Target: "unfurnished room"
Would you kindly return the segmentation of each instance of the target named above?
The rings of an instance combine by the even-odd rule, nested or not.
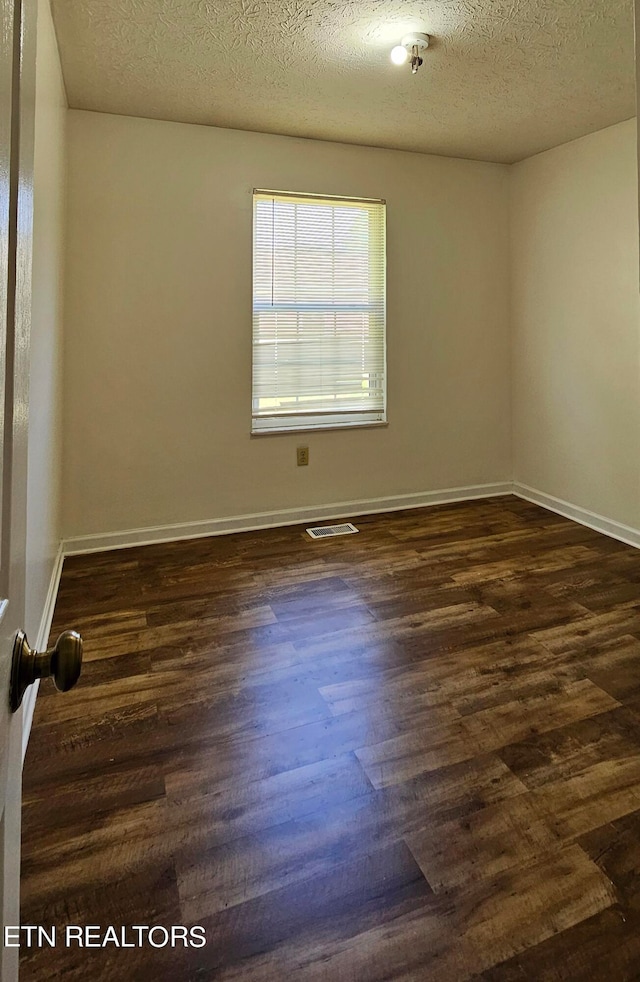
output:
[[[640,249],[634,3],[624,0],[0,0],[0,687],[0,845],[3,982],[467,982],[631,982],[640,978]]]

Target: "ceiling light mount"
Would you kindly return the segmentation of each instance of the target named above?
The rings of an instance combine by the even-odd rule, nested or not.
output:
[[[396,64],[400,65],[405,63],[409,58],[412,74],[416,74],[419,68],[423,63],[422,52],[428,48],[431,39],[428,34],[420,32],[413,32],[403,37],[399,45],[395,46],[392,50],[391,55],[391,60]]]

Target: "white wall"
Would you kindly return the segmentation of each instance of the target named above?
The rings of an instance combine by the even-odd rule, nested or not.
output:
[[[640,528],[640,428],[638,206],[635,120],[630,120],[546,152],[513,166],[511,174],[511,294],[514,476],[518,482],[634,528]]]
[[[26,628],[31,641],[35,644],[60,538],[61,395],[62,307],[63,242],[67,105],[48,0],[38,1],[34,180],[34,220],[30,400],[27,502],[27,567]]]
[[[65,310],[64,536],[74,536],[508,480],[510,476],[510,423],[508,357],[508,168],[504,166],[71,110],[69,117],[68,273]],[[251,191],[254,186],[386,198],[388,205],[388,428],[250,438],[251,358]],[[296,468],[294,449],[301,441],[310,444],[310,467]]]

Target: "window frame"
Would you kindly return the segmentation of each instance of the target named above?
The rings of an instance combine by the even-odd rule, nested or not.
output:
[[[252,390],[251,436],[289,433],[387,426],[387,320],[386,297],[387,261],[386,248],[386,199],[321,194],[306,192],[278,191],[254,188],[252,194]],[[382,331],[382,407],[378,409],[346,410],[331,411],[323,410],[287,414],[286,411],[255,413],[255,389],[256,313],[264,303],[256,299],[256,199],[270,196],[279,199],[289,198],[298,204],[311,203],[377,205],[382,207],[380,220],[381,236],[377,259],[369,264],[369,274],[378,267],[381,276],[380,295],[377,305],[381,309]],[[293,302],[265,304],[265,310],[272,310],[277,307],[297,312],[306,304]],[[319,301],[310,306],[319,310],[326,308],[327,313],[342,309],[334,301]],[[343,309],[351,312],[359,307],[368,311],[375,307],[377,303],[345,302]]]

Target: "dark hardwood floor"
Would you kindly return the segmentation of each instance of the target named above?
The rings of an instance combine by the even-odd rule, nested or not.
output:
[[[24,775],[22,923],[64,926],[203,925],[205,947],[65,948],[22,949],[22,982],[49,979],[381,982],[385,980],[625,982],[640,977],[640,552],[512,497],[355,519],[361,534],[313,542],[300,527],[165,544],[66,560],[52,634],[75,626],[85,637],[85,667],[77,690],[60,696],[47,681],[41,687]]]

